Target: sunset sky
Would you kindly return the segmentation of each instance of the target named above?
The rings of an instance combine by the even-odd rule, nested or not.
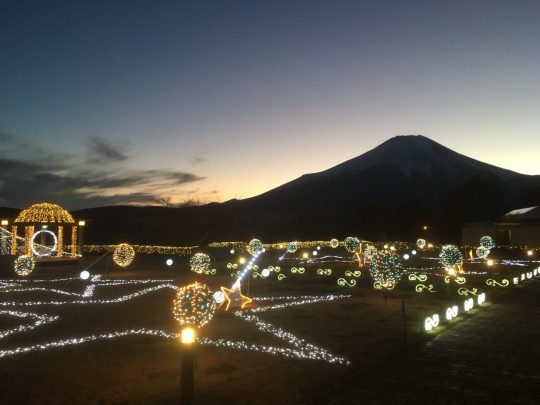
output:
[[[422,134],[454,150],[479,160],[526,174],[540,174],[540,1],[527,1],[338,1],[110,1],[5,1],[0,8],[0,206],[23,207],[35,201],[49,200],[62,203],[69,209],[124,203],[151,204],[159,196],[171,196],[176,202],[192,196],[204,201],[217,201],[254,196],[307,173],[320,171],[363,153],[397,134]]]

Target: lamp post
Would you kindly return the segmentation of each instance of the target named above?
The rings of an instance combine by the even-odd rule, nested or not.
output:
[[[7,228],[1,232],[0,236],[1,240],[0,247],[0,255],[4,255],[8,254],[8,243],[7,245],[8,240],[7,227],[9,225],[9,221],[6,219],[2,219],[0,223],[3,228]]]
[[[84,232],[84,228],[86,224],[84,220],[82,220],[78,222],[79,228],[78,250],[78,253],[81,257],[82,255],[82,251]]]
[[[194,379],[195,348],[196,344],[196,332],[194,328],[190,327],[185,327],[181,332],[180,338],[182,346],[181,351],[181,382],[180,405],[193,405]]]

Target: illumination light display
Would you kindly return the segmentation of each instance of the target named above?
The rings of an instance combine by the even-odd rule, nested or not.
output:
[[[255,256],[259,254],[263,251],[264,247],[262,243],[259,239],[253,239],[248,243],[247,250],[250,255]]]
[[[210,271],[211,259],[207,254],[199,252],[193,255],[190,260],[190,267],[193,272],[200,274],[208,274]]]
[[[487,236],[482,236],[480,239],[480,246],[485,248],[486,249],[492,249],[496,247],[494,240],[491,236],[485,235]]]
[[[401,260],[398,254],[391,250],[387,249],[378,252],[372,261],[369,271],[374,282],[374,287],[378,289],[393,289],[402,277],[403,269]]]
[[[487,258],[488,254],[489,256],[490,251],[489,249],[483,246],[479,246],[476,250],[475,252],[477,257],[483,259]]]
[[[49,256],[53,253],[52,252],[56,250],[58,246],[58,240],[55,234],[51,231],[47,229],[42,229],[34,233],[30,241],[30,246],[33,253],[35,255],[39,257],[44,256]],[[35,237],[43,233],[43,234],[50,234],[53,238],[53,247],[51,248],[45,248],[49,251],[48,252],[44,252],[36,250],[35,245]]]
[[[439,255],[439,259],[442,266],[451,274],[451,269],[461,274],[462,270],[461,267],[463,263],[463,255],[457,246],[453,245],[445,245],[441,247],[441,251]]]
[[[357,253],[360,247],[360,240],[356,237],[347,237],[344,241],[344,245],[347,251],[351,253]]]
[[[335,248],[339,247],[339,240],[334,238],[335,239],[331,239],[330,244],[331,247],[335,249]]]
[[[290,253],[295,253],[297,251],[298,247],[298,242],[294,241],[293,242],[289,242],[289,244],[287,246],[287,252]]]
[[[24,255],[20,255],[22,256],[17,257],[14,263],[14,270],[17,275],[22,276],[26,276],[30,274],[31,274],[34,269],[35,265],[33,258],[30,256]]]
[[[124,268],[130,265],[133,260],[135,255],[135,251],[132,246],[126,243],[121,244],[117,245],[113,252],[113,259],[115,263],[119,266]]]
[[[419,238],[416,243],[416,246],[420,249],[424,249],[426,245],[426,240],[425,240],[421,238]]]
[[[211,320],[216,309],[216,302],[213,296],[213,292],[205,285],[195,282],[180,289],[175,298],[173,306],[173,313],[174,317],[179,323],[182,326],[186,325],[198,327],[202,327]]]

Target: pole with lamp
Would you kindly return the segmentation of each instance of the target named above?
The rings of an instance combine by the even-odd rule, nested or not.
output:
[[[215,312],[217,305],[212,292],[206,285],[196,282],[180,288],[173,302],[173,316],[179,323],[181,328],[180,335],[181,350],[180,354],[181,364],[180,368],[181,380],[180,405],[190,405],[194,403],[194,373],[197,344],[197,328],[200,328],[211,320]]]

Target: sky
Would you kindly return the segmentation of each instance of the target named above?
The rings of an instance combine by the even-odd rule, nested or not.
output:
[[[173,202],[196,200],[207,202],[252,197],[305,174],[324,170],[363,153],[397,134],[421,134],[475,159],[526,174],[540,174],[537,155],[540,148],[540,2],[488,0],[328,1],[149,1],[6,1],[0,7],[0,205],[21,208],[39,201],[59,202],[70,209],[117,204],[155,204],[162,196]]]

